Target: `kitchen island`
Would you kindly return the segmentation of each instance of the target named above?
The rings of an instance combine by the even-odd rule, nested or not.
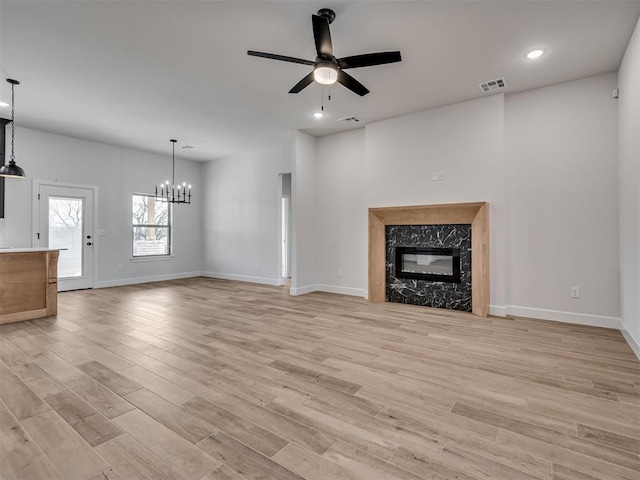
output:
[[[59,250],[55,249],[33,248],[0,248],[0,324],[9,323],[57,315],[57,266]]]

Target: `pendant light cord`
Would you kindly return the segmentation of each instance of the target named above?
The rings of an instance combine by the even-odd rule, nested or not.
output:
[[[172,141],[172,186],[175,186],[175,141]]]
[[[12,108],[11,115],[12,119],[11,123],[12,123],[11,151],[10,161],[15,163],[14,147],[15,141],[15,111],[14,88],[15,86],[12,82],[11,87],[11,96]]]

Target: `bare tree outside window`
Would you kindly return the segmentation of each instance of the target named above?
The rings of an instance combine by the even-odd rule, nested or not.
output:
[[[154,196],[134,194],[132,198],[133,251],[133,257],[144,256],[170,255],[170,211],[168,203],[157,200]]]

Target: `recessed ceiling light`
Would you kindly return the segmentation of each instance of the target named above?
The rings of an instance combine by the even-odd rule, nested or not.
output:
[[[531,51],[526,54],[526,58],[530,59],[534,59],[538,58],[543,55],[544,55],[545,51],[544,49],[536,49]]]
[[[313,117],[317,119],[320,119],[324,117],[324,113],[320,111],[313,113]]]
[[[0,101],[0,107],[8,107],[9,105],[8,103]]]

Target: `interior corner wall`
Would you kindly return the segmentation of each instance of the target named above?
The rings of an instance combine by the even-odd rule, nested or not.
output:
[[[619,315],[617,124],[617,104],[610,94],[617,84],[616,73],[611,73],[506,96],[505,115],[506,199],[508,206],[508,312],[515,315],[620,328]],[[570,293],[573,286],[580,288],[580,298],[571,298]]]
[[[504,157],[503,153],[504,111],[504,98],[502,93],[488,97],[404,116],[371,124],[366,127],[365,167],[362,180],[365,184],[363,216],[366,218],[368,208],[404,205],[421,205],[485,201],[490,203],[490,295],[491,313],[499,315],[504,314],[505,297],[506,247],[504,239]],[[437,181],[431,180],[434,172],[440,177]],[[367,247],[365,242],[361,247],[366,251]]]
[[[640,359],[640,19],[624,55],[618,74],[619,97],[618,101],[619,137],[619,199],[620,245],[621,300],[621,314],[627,338]]]
[[[317,290],[317,261],[318,255],[317,224],[316,220],[317,206],[322,200],[316,196],[316,178],[317,142],[315,138],[301,131],[296,131],[293,138],[292,179],[292,238],[291,295],[299,295]]]
[[[173,224],[173,258],[146,262],[132,263],[132,234],[131,197],[133,193],[152,193],[155,184],[166,178],[160,173],[149,174],[149,172],[171,172],[170,149],[165,156],[18,127],[16,131],[16,155],[27,174],[27,180],[7,180],[4,244],[16,247],[30,247],[34,238],[32,230],[32,191],[35,180],[94,186],[98,187],[98,216],[94,220],[94,242],[97,256],[96,287],[103,287],[200,275],[202,261],[202,242],[200,231],[202,204],[201,163],[176,159],[176,176],[192,184],[194,194],[191,205],[182,205],[174,207]],[[105,230],[106,236],[96,236],[98,229]],[[117,271],[117,265],[122,265],[123,271]]]
[[[318,290],[367,297],[367,214],[364,199],[365,129],[359,129],[320,138],[317,142],[316,182],[317,194],[317,249],[318,255],[317,278]]]
[[[205,164],[203,173],[204,205],[203,219],[204,253],[203,275],[211,277],[276,285],[282,284],[279,256],[281,217],[281,197],[282,187],[280,173],[290,173],[291,163],[291,152],[290,137],[283,142],[255,151],[229,158],[209,161]]]

